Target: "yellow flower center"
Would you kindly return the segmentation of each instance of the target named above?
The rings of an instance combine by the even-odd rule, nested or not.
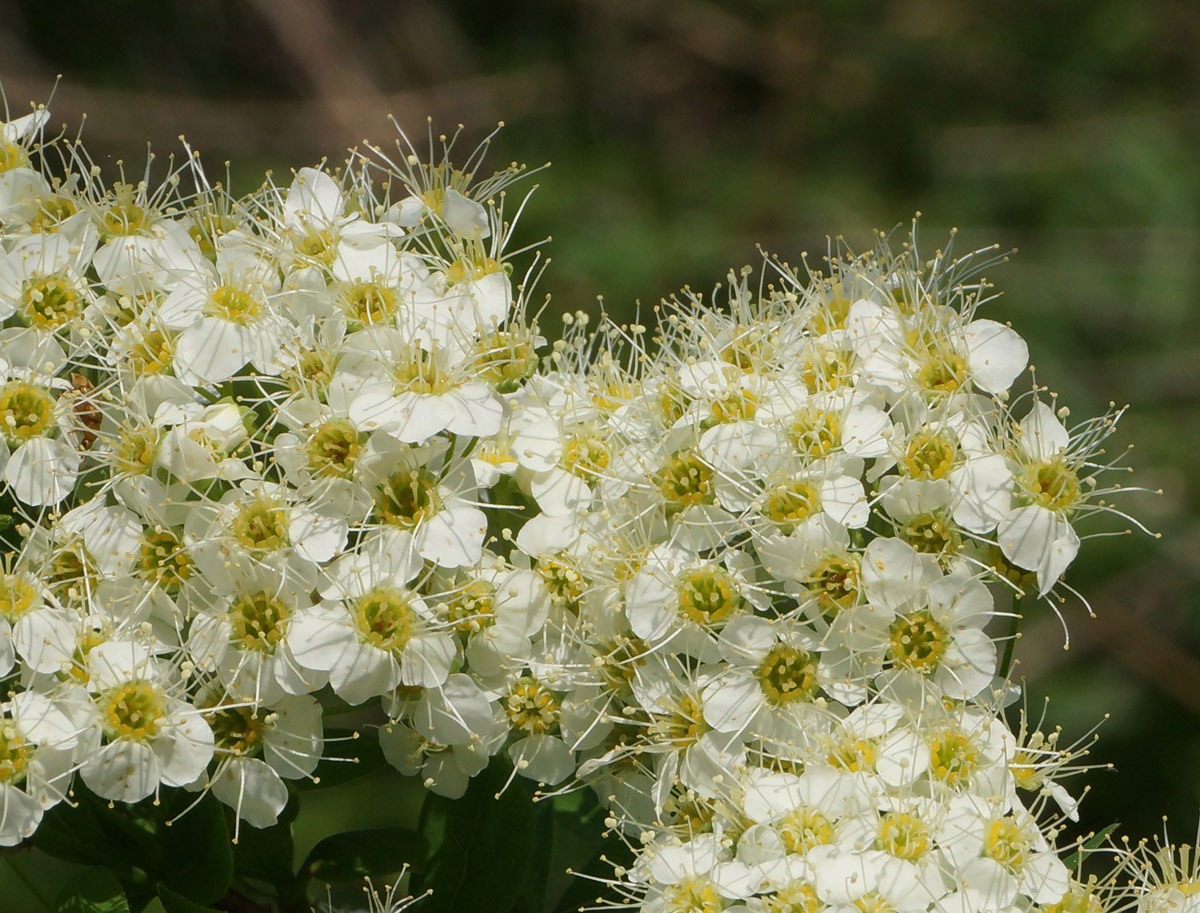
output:
[[[136,346],[129,352],[127,364],[136,375],[157,374],[164,373],[171,363],[174,352],[174,343],[170,336],[160,330],[152,329],[143,332]]]
[[[1069,512],[1077,505],[1080,499],[1080,483],[1075,471],[1069,466],[1064,456],[1060,454],[1051,460],[1028,466],[1019,477],[1019,483],[1026,494],[1023,500],[1029,503],[1036,503],[1052,511]]]
[[[967,382],[968,372],[965,360],[955,353],[941,353],[931,352],[918,371],[918,381],[922,388],[932,397],[948,394],[960,388]]]
[[[211,293],[204,309],[206,314],[244,326],[250,324],[260,313],[260,300],[256,295],[245,289],[230,285],[222,285]]]
[[[685,508],[703,503],[712,503],[713,470],[698,457],[689,451],[681,451],[673,455],[667,467],[662,471],[658,489],[665,501],[669,513],[676,512]]]
[[[586,580],[576,568],[565,560],[544,557],[538,559],[537,570],[555,603],[576,613],[586,589]]]
[[[438,481],[436,476],[426,468],[398,470],[376,487],[376,508],[379,518],[385,523],[405,529],[412,529],[435,514],[441,507],[441,498],[437,490]]]
[[[726,908],[726,903],[711,880],[702,876],[686,877],[677,883],[664,887],[661,899],[663,909],[672,913],[719,913]]]
[[[800,701],[810,701],[819,688],[817,678],[818,656],[785,644],[778,644],[770,651],[760,664],[757,675],[761,687],[769,702],[777,706]]]
[[[505,699],[504,708],[513,727],[534,734],[546,733],[557,726],[559,718],[559,703],[551,692],[531,675],[525,675],[516,680]]]
[[[847,735],[840,741],[833,743],[827,755],[827,760],[830,765],[838,769],[853,772],[867,771],[873,769],[877,754],[876,745],[868,739]]]
[[[906,813],[896,812],[887,812],[880,818],[877,834],[877,844],[878,848],[898,858],[909,860],[918,860],[927,854],[931,847],[931,832],[929,827],[917,817]]]
[[[321,425],[315,430],[306,447],[309,466],[314,476],[321,477],[351,478],[365,442],[365,435],[360,434],[349,419],[334,419]]]
[[[17,785],[25,779],[25,772],[30,759],[32,746],[23,736],[12,721],[0,717],[0,783]]]
[[[253,708],[240,706],[224,708],[210,712],[207,718],[214,735],[214,741],[217,751],[241,757],[257,755],[261,749],[264,728],[262,719],[255,714]]]
[[[480,376],[494,386],[500,394],[512,393],[519,389],[522,382],[532,376],[537,368],[538,361],[533,342],[527,333],[497,331],[481,339],[478,349],[478,360]]]
[[[337,257],[337,245],[333,234],[328,230],[319,230],[306,226],[296,248],[299,255],[304,258],[313,261],[322,266],[330,266]]]
[[[172,530],[162,528],[146,532],[140,552],[140,572],[143,577],[151,580],[170,595],[178,594],[185,581],[193,574],[194,565],[181,540]]]
[[[160,436],[159,429],[151,427],[124,428],[119,432],[113,458],[117,472],[132,474],[144,474],[150,471],[156,454]]]
[[[762,897],[764,913],[819,913],[827,907],[819,897],[814,886],[809,882],[797,880],[791,882],[777,890],[775,895],[766,895]]]
[[[240,595],[231,602],[228,611],[228,618],[232,628],[231,641],[235,648],[273,655],[278,644],[283,639],[285,623],[292,613],[290,607],[278,598],[266,592]]]
[[[243,506],[233,521],[232,528],[234,537],[250,551],[263,552],[278,550],[288,544],[287,523],[287,512],[267,497],[258,497]]]
[[[579,433],[566,436],[560,464],[564,470],[588,481],[594,481],[608,466],[611,458],[609,447],[603,439],[590,433]]]
[[[377,588],[351,602],[351,617],[362,641],[384,651],[398,652],[403,650],[413,635],[417,622],[417,616],[411,605],[408,594],[403,590],[392,588]]]
[[[0,388],[0,429],[14,449],[30,439],[46,435],[55,427],[53,422],[54,400],[48,392],[38,386],[20,381],[11,381]]]
[[[1009,869],[1019,868],[1025,861],[1031,848],[1032,841],[1012,817],[1006,817],[992,821],[988,827],[985,839],[984,854]]]
[[[372,282],[361,282],[345,286],[339,297],[339,301],[351,323],[361,327],[388,322],[394,318],[398,309],[398,297],[394,289]]]
[[[856,555],[831,553],[823,557],[804,581],[805,585],[809,591],[815,594],[823,615],[830,620],[842,610],[857,603],[860,590],[861,561]]]
[[[0,173],[19,168],[29,167],[29,158],[24,148],[16,143],[0,141]]]
[[[840,446],[841,439],[840,419],[836,413],[811,407],[803,407],[796,412],[787,429],[789,440],[797,453],[815,458],[823,457],[833,452]]]
[[[924,431],[913,436],[906,450],[904,458],[901,462],[901,471],[910,478],[927,481],[946,478],[954,467],[957,451],[957,443],[946,434]]]
[[[160,720],[165,716],[166,697],[158,686],[149,681],[137,680],[109,691],[102,702],[104,731],[110,740],[127,739],[138,741],[150,741],[156,736]]]
[[[723,624],[742,611],[745,601],[738,590],[732,575],[721,566],[709,565],[692,571],[684,575],[679,584],[679,612],[686,618],[704,627],[708,627]]]
[[[703,719],[701,702],[691,695],[685,694],[670,706],[665,707],[665,712],[655,716],[653,722],[654,739],[667,742],[678,748],[683,748],[696,742],[709,728]]]
[[[785,534],[792,532],[801,522],[819,510],[820,500],[817,488],[810,483],[800,480],[788,480],[778,485],[769,492],[766,503],[766,514],[771,520],[780,525]]]
[[[68,323],[82,313],[83,298],[75,283],[66,274],[54,274],[27,279],[22,285],[20,311],[31,326],[44,329],[55,329]]]
[[[908,519],[899,530],[901,537],[919,552],[938,555],[958,553],[961,543],[961,535],[950,517],[940,510],[917,515]]]
[[[13,624],[21,617],[42,604],[42,599],[37,589],[23,574],[2,574],[0,578],[0,616]]]
[[[784,845],[790,853],[803,854],[817,846],[830,843],[833,835],[833,826],[829,819],[819,811],[811,808],[799,808],[781,819],[778,825],[779,834]]]
[[[896,664],[926,675],[936,669],[946,649],[948,636],[946,629],[933,618],[929,610],[923,609],[904,616],[898,616],[890,627],[888,656]]]
[[[466,634],[475,633],[495,623],[495,587],[487,580],[474,580],[462,587],[445,605],[449,621],[459,633]]]
[[[953,731],[947,731],[934,737],[931,743],[931,771],[939,779],[952,786],[967,783],[978,765],[979,755],[978,749],[967,735]]]

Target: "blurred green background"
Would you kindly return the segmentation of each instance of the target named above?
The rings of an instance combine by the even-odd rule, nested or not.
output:
[[[177,134],[186,134],[214,173],[233,160],[235,191],[257,186],[263,168],[274,168],[286,185],[287,168],[341,155],[364,137],[390,144],[389,113],[413,136],[464,124],[463,153],[503,120],[489,163],[552,161],[518,231],[525,243],[553,234],[542,292],[552,295],[549,314],[605,304],[617,316],[686,284],[708,288],[731,267],[758,261],[756,242],[790,260],[826,249],[828,235],[843,235],[856,250],[920,210],[923,242],[931,252],[958,225],[961,251],[995,242],[1020,252],[990,277],[1006,293],[987,315],[1011,322],[1029,341],[1039,380],[1058,390],[1077,418],[1102,412],[1110,400],[1134,404],[1112,441],[1117,449],[1133,441],[1134,480],[1164,495],[1130,495],[1120,504],[1163,535],[1099,539],[1088,544],[1068,580],[1093,602],[1095,620],[1077,602],[1064,605],[1072,646],[1065,652],[1059,623],[1042,607],[1028,620],[1017,654],[1035,715],[1050,694],[1048,717],[1074,738],[1111,713],[1089,761],[1115,764],[1118,773],[1091,772],[1083,826],[1097,829],[1117,819],[1132,838],[1158,831],[1165,813],[1177,839],[1193,834],[1200,797],[1200,489],[1194,477],[1200,440],[1200,5],[1193,0],[1025,0],[992,4],[963,0],[556,0],[457,0],[182,0],[81,2],[5,0],[0,18],[0,76],[14,114],[47,97],[61,72],[51,109],[73,134],[86,111],[83,137],[101,166],[123,159],[140,174],[148,139],[159,153],[178,150]],[[380,816],[372,798],[395,786],[372,782],[325,804],[345,818]],[[309,842],[343,825],[306,815],[300,823]]]

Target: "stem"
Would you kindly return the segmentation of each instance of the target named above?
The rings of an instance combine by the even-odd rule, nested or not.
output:
[[[46,910],[51,910],[55,909],[54,905],[51,900],[42,894],[40,888],[15,862],[10,856],[5,855],[4,860],[10,869],[25,886],[30,893],[39,901]]]
[[[1019,610],[1020,600],[1014,600],[1013,613],[1010,623],[1007,641],[999,673],[1001,677],[1007,680],[1012,663],[1014,648],[1022,615]]]

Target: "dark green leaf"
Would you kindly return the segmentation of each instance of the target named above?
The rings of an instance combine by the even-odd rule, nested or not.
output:
[[[161,884],[201,904],[214,902],[224,896],[231,884],[233,873],[233,859],[224,808],[212,795],[207,795],[172,825],[163,829],[163,865],[156,878]]]
[[[107,802],[93,795],[82,785],[76,785],[74,806],[63,803],[47,812],[33,839],[33,846],[50,855],[67,861],[89,865],[103,863],[128,885],[147,882],[146,866],[154,862],[157,855],[155,829],[147,827],[144,820],[136,816],[139,810],[134,806],[119,805],[109,809]]]
[[[464,797],[454,800],[430,794],[422,807],[420,830],[430,844],[426,867],[413,892],[432,889],[433,896],[422,902],[423,913],[471,913],[485,909],[492,913],[504,913],[512,909],[525,884],[531,865],[531,853],[548,851],[546,847],[536,846],[533,808],[522,781],[505,786],[509,772],[502,763],[496,763],[472,781]]]
[[[294,843],[291,824],[282,822],[273,826],[261,829],[243,826],[237,843],[233,849],[234,864],[238,875],[264,881],[278,885],[293,878]]]
[[[371,773],[383,767],[387,763],[376,738],[355,737],[352,730],[328,729],[326,733],[325,750],[321,761],[315,771],[315,780],[297,780],[296,784],[300,789],[323,788],[340,785]]]
[[[165,887],[160,885],[158,889],[158,898],[165,913],[217,913],[213,908],[198,904]]]
[[[102,866],[96,866],[86,870],[66,885],[60,894],[56,907],[56,913],[130,913],[130,907],[119,880],[112,870]]]
[[[1077,871],[1080,865],[1090,852],[1095,850],[1103,843],[1105,839],[1119,827],[1119,823],[1114,822],[1093,835],[1083,842],[1075,852],[1063,860],[1067,868],[1073,872]]]
[[[404,865],[419,862],[425,858],[427,850],[424,838],[416,831],[400,828],[384,828],[352,831],[333,835],[320,841],[309,854],[301,871],[309,876],[325,881],[358,880],[365,876],[374,876],[399,871]]]

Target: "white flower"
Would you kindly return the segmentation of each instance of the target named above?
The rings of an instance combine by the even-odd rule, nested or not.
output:
[[[418,594],[405,586],[422,566],[409,533],[384,529],[369,540],[357,554],[340,557],[329,569],[330,582],[321,589],[326,600],[310,608],[300,608],[293,617],[288,643],[301,666],[328,673],[334,691],[354,705],[393,689],[401,684],[433,688],[447,680],[456,650],[452,637],[437,628],[437,617]]]
[[[32,691],[19,691],[0,707],[0,846],[14,846],[33,834],[41,820],[43,811],[65,798],[74,761],[73,753],[78,739],[78,731],[73,722],[47,697]]]
[[[186,700],[174,694],[165,669],[142,646],[130,641],[111,640],[97,646],[88,654],[89,688],[93,693],[94,724],[102,736],[102,745],[85,758],[79,772],[89,787],[103,798],[134,803],[157,792],[161,785],[182,786],[192,783],[204,770],[213,756],[214,733],[200,712]]]

